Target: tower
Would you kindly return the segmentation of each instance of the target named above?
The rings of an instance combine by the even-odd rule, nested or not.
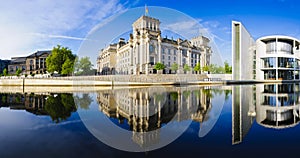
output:
[[[159,55],[158,54],[159,50],[160,34],[161,36],[160,25],[160,21],[157,19],[147,16],[143,15],[132,24],[133,30],[133,56],[135,56],[136,70],[136,74],[148,74],[152,71],[148,68],[153,64],[154,64]]]

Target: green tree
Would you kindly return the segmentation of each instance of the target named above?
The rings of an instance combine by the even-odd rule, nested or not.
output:
[[[159,70],[163,70],[165,67],[166,66],[162,63],[158,62],[154,65],[154,69]]]
[[[209,65],[205,65],[203,68],[203,71],[208,71],[206,72],[210,71],[210,66]]]
[[[224,67],[216,65],[217,64],[211,64],[203,67],[203,71],[206,71],[212,74],[221,74],[225,73],[225,71]]]
[[[225,71],[224,67],[216,65],[217,64],[211,64],[210,67],[210,72],[213,74],[221,74],[225,73]]]
[[[67,74],[71,74],[70,70],[71,71],[73,71],[74,63],[76,57],[69,48],[65,47],[61,47],[60,45],[58,45],[52,49],[52,53],[47,57],[46,61],[47,71],[51,73],[52,73],[55,71],[56,71],[60,74],[66,75]]]
[[[225,73],[230,74],[232,73],[232,66],[229,66],[229,63],[226,61],[225,60],[224,65]]]
[[[199,61],[194,68],[194,72],[195,70],[198,74],[201,70],[201,67]]]
[[[3,71],[3,75],[5,76],[9,75],[8,74],[6,67]]]
[[[64,75],[71,75],[73,73],[74,69],[74,60],[72,60],[68,58],[64,63],[62,66],[62,69],[61,74]]]
[[[77,61],[75,65],[76,75],[94,75],[94,72],[92,67],[94,66],[91,62],[89,57],[83,57],[78,61]]]
[[[21,76],[19,75],[23,72],[22,71],[19,67],[19,69],[17,69],[16,74],[17,76]]]
[[[190,65],[189,67],[186,63],[183,68],[185,72],[186,71],[190,71]]]
[[[173,71],[177,71],[179,66],[178,65],[178,64],[174,62],[171,66],[171,70]]]

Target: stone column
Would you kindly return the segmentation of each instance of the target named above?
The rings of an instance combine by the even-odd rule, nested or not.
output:
[[[191,67],[191,52],[188,48],[187,53],[187,61],[188,59],[187,64],[187,65]]]
[[[178,56],[177,54],[178,60],[178,65],[179,69],[178,67],[178,73],[181,74],[183,73],[183,69],[182,60],[182,51],[179,47],[178,49]]]
[[[162,64],[161,55],[162,50],[161,45],[161,40],[159,36],[158,41],[158,45],[157,49],[158,47],[157,51],[159,51],[155,54],[158,54],[158,62],[161,62]]]

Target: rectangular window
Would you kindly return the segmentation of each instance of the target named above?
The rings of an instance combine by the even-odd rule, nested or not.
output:
[[[163,54],[162,59],[165,59],[165,56]]]
[[[171,52],[171,49],[168,49],[168,53],[170,56]]]
[[[154,57],[150,57],[150,64],[153,65],[154,65]]]
[[[170,56],[168,56],[168,60],[170,60]]]
[[[182,51],[182,55],[185,56],[187,56],[187,50],[183,49]]]
[[[176,57],[174,57],[174,61],[176,61]]]
[[[263,59],[264,63],[263,61],[264,65],[264,68],[275,68],[276,64],[275,66],[276,60],[276,58],[275,57],[271,57],[269,58],[265,58]]]

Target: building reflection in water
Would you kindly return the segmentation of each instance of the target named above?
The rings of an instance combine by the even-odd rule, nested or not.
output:
[[[47,113],[44,107],[45,107],[45,103],[46,101],[47,95],[43,94],[32,94],[34,93],[28,94],[23,94],[19,93],[13,94],[3,93],[1,94],[0,95],[0,107],[8,107],[13,110],[25,110],[36,115],[47,115]]]
[[[287,83],[285,84],[270,84],[250,86],[236,86],[233,88],[232,111],[233,122],[232,123],[233,144],[240,143],[246,135],[251,127],[251,126],[255,117],[257,123],[262,126],[267,128],[280,129],[292,127],[296,126],[299,122],[299,113],[300,105],[299,101],[300,95],[300,83]]]
[[[280,129],[281,128],[286,128],[296,126],[299,122],[299,111],[300,105],[299,100],[300,94],[299,87],[299,83],[295,84],[264,85],[264,89],[262,95],[256,99],[262,104],[257,105],[257,109],[256,118],[258,123],[263,126],[268,127]]]
[[[5,108],[9,108],[12,110],[26,110],[26,111],[36,115],[49,115],[52,119],[53,121],[57,123],[67,119],[67,118],[71,116],[71,113],[76,111],[76,108],[73,97],[73,94],[69,93],[52,94],[46,93],[0,93],[0,108],[7,107]]]
[[[109,91],[99,91],[97,97],[100,111],[109,117],[118,119],[120,124],[127,122],[130,128],[126,130],[131,130],[133,134],[132,138],[134,142],[138,144],[142,147],[146,147],[159,142],[160,128],[169,122],[176,121],[178,122],[186,120],[193,120],[201,123],[206,120],[207,114],[212,105],[211,101],[212,97],[212,92],[210,89],[185,87],[186,88],[174,87],[169,87],[165,88],[157,87],[148,87],[150,88],[128,89],[124,89]]]

